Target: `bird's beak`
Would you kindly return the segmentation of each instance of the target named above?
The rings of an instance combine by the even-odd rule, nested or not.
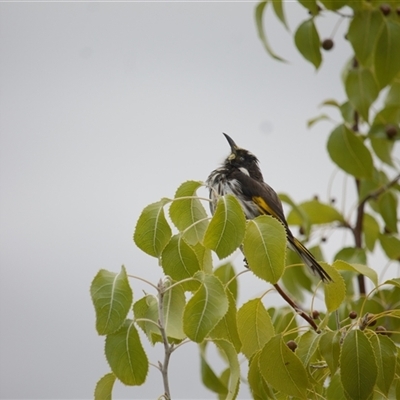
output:
[[[226,138],[231,148],[232,153],[235,154],[236,154],[236,152],[239,148],[235,143],[231,137],[224,133],[223,134]]]

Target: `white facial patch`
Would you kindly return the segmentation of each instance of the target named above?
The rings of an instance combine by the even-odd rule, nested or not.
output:
[[[239,170],[243,173],[248,176],[250,176],[250,175],[247,169],[243,167],[240,167]]]

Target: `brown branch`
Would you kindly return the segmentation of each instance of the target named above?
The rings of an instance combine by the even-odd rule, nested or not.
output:
[[[364,211],[365,201],[361,201],[357,208],[357,213],[356,224],[352,230],[355,242],[356,248],[362,248],[362,231],[363,225]],[[360,295],[365,296],[366,292],[365,279],[364,275],[358,274],[357,278],[358,282],[359,289]],[[358,196],[360,193],[360,180],[356,178],[356,184]]]
[[[397,183],[400,179],[400,172],[397,176],[385,185],[368,194],[362,201],[363,202],[360,202],[365,204],[368,200],[375,199],[385,192]]]
[[[387,191],[391,186],[395,185],[400,178],[400,173],[396,177],[385,185],[371,192],[363,199],[362,199],[357,207],[357,217],[355,225],[352,229],[350,226],[351,231],[352,230],[355,242],[355,246],[358,248],[362,248],[362,230],[363,226],[364,210],[366,202],[372,199],[376,199],[383,193]],[[358,274],[358,282],[360,294],[365,295],[366,292],[364,275]],[[357,193],[360,194],[360,180],[356,178]]]
[[[320,333],[318,327],[310,315],[309,315],[296,304],[282,289],[278,284],[274,284],[274,286],[277,291],[282,297],[296,312],[299,315],[309,323],[317,333]]]

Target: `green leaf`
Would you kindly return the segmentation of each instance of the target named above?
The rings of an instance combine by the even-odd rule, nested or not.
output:
[[[229,262],[222,265],[215,269],[214,274],[225,286],[230,282],[228,286],[227,287],[233,296],[236,302],[237,297],[238,287],[238,283],[237,279],[233,279],[235,276],[235,271],[231,263],[230,264]]]
[[[349,400],[346,396],[341,382],[340,379],[340,374],[338,370],[332,377],[326,392],[327,395],[326,400]]]
[[[336,260],[332,266],[326,263],[321,263],[326,272],[330,275],[333,281],[328,283],[324,285],[325,298],[325,302],[328,312],[332,312],[337,310],[345,298],[346,294],[346,288],[344,280],[340,274],[337,270],[336,264]]]
[[[398,220],[397,213],[397,207],[398,203],[397,200],[397,196],[394,191],[390,190],[384,193],[379,197],[378,202],[379,211],[385,223],[387,228],[393,233],[397,233],[398,231],[397,224]]]
[[[377,385],[386,397],[387,396],[395,376],[396,365],[397,351],[397,347],[389,337],[380,335],[373,334],[370,338],[371,343],[374,350],[374,353],[378,369]]]
[[[400,241],[398,238],[391,234],[380,234],[379,236],[379,240],[382,247],[384,251],[389,258],[393,260],[400,260]]]
[[[374,386],[378,375],[374,353],[371,345],[364,332],[357,330],[351,330],[346,336],[343,342],[340,360],[341,369],[340,370],[341,381],[344,389],[348,396],[353,399],[368,399],[372,395]]]
[[[283,8],[283,1],[281,0],[272,0],[272,3],[274,11],[279,20],[280,20],[286,29],[290,29],[289,28],[287,24]]]
[[[267,5],[267,1],[261,1],[257,6],[255,12],[255,16],[257,31],[258,35],[264,46],[264,47],[269,55],[273,58],[277,60],[285,62],[285,60],[274,53],[274,52],[268,42],[263,26],[263,17],[264,9],[265,9]]]
[[[310,128],[316,123],[321,121],[326,120],[333,121],[331,117],[329,115],[325,114],[320,114],[322,115],[318,115],[318,116],[311,119],[307,120],[307,127]]]
[[[186,336],[183,330],[183,314],[186,303],[185,295],[184,290],[181,285],[175,285],[171,288],[166,289],[163,300],[163,304],[164,324],[166,331],[167,337],[173,339],[180,341],[184,339]],[[169,283],[166,288],[171,285]]]
[[[206,273],[211,274],[213,269],[213,267],[212,254],[210,249],[206,249],[201,243],[197,243],[196,245],[192,246],[192,248],[195,252],[199,262],[200,268],[202,270]]]
[[[266,215],[263,215],[248,221],[245,238],[243,244],[243,250],[250,268],[255,275],[273,284],[279,280],[283,273],[285,267],[286,245],[286,231],[282,224],[274,218]]]
[[[225,340],[213,340],[213,341],[221,352],[224,354],[229,366],[229,380],[227,385],[228,393],[224,400],[232,400],[236,398],[238,392],[240,380],[240,368],[237,353],[231,343]]]
[[[320,41],[318,33],[314,24],[313,17],[311,19],[304,21],[298,28],[295,34],[295,42],[296,46],[305,59],[312,63],[317,70],[322,62],[322,58],[320,48]]]
[[[363,222],[363,231],[365,244],[369,251],[373,252],[375,245],[375,243],[379,236],[380,228],[378,223],[374,217],[367,213],[364,213]]]
[[[158,311],[158,302],[157,298],[153,295],[145,295],[144,297],[134,303],[133,309],[136,323],[141,328],[148,338],[151,344],[155,344],[157,342],[162,342],[160,331],[158,327],[159,312]]]
[[[240,338],[238,333],[237,320],[237,316],[236,303],[232,295],[228,289],[226,292],[228,299],[229,303],[229,307],[227,312],[224,316],[210,333],[210,337],[215,340],[220,339],[226,340],[231,343],[234,347],[236,352],[239,353],[242,346]]]
[[[238,332],[242,345],[242,353],[249,359],[255,353],[263,348],[265,344],[276,334],[269,314],[265,308],[260,298],[256,298],[247,302],[238,310],[237,317]]]
[[[174,235],[171,239],[167,246],[165,248],[162,254],[161,263],[165,274],[170,277],[175,281],[181,281],[181,280],[193,277],[200,269],[198,258],[193,248],[185,242],[185,240],[179,235]],[[195,290],[198,288],[198,284],[194,281],[184,282],[183,287],[187,290]]]
[[[376,287],[378,284],[378,277],[376,271],[367,266],[363,264],[355,263],[351,263],[351,264],[344,261],[338,260],[336,260],[333,264],[333,265],[337,270],[346,271],[351,271],[364,275],[370,279],[374,284]]]
[[[349,101],[346,101],[340,106],[340,110],[343,120],[349,124],[353,124],[354,122],[354,111],[355,111],[353,107]]]
[[[325,360],[329,368],[332,376],[337,370],[339,366],[340,346],[340,339],[341,333],[338,331],[335,332],[331,331],[325,331],[321,336],[319,343],[319,349],[322,356]]]
[[[273,397],[269,388],[260,372],[259,365],[259,359],[261,352],[261,350],[254,354],[254,355],[249,362],[248,379],[249,386],[254,400],[265,400]]]
[[[400,103],[400,78],[397,78],[391,85],[389,90],[385,99],[385,105],[386,107],[393,106],[398,107]]]
[[[321,0],[321,3],[329,10],[337,10],[347,5],[347,1],[345,0]]]
[[[94,400],[112,400],[112,391],[116,378],[116,377],[113,373],[109,373],[105,375],[97,382],[94,394]]]
[[[273,325],[275,329],[275,334],[285,333],[285,340],[293,340],[297,338],[298,334],[298,325],[295,318],[296,314],[293,309],[287,306],[283,306],[279,308],[272,307],[267,310],[271,318]],[[287,332],[293,332],[289,334]]]
[[[200,344],[200,351],[201,371],[201,375],[204,386],[215,393],[222,394],[226,396],[228,390],[224,383],[221,380],[215,373],[207,361],[206,356],[206,351],[207,342],[203,342],[205,343]]]
[[[141,250],[150,255],[155,257],[159,257],[162,251],[169,241],[172,235],[170,227],[165,217],[163,207],[170,201],[167,199],[162,199],[161,201],[148,205],[142,212],[136,225],[133,239],[135,243]]]
[[[143,348],[137,331],[132,320],[126,320],[124,324],[120,330],[107,336],[105,346],[105,354],[112,371],[120,381],[126,385],[140,385],[144,383],[148,372],[149,363]]]
[[[205,338],[224,316],[228,310],[229,306],[228,299],[223,286],[219,279],[211,275],[206,275],[202,272],[196,273],[196,278],[201,283],[200,287],[187,304],[184,311],[183,319],[184,331],[190,339],[198,343],[202,342]]]
[[[125,268],[123,265],[119,274],[101,269],[93,280],[91,286],[91,297],[95,308],[96,316],[96,328],[99,335],[105,335],[114,332],[120,328],[124,322],[127,315],[131,307],[133,295],[128,280]]]
[[[395,167],[395,165],[392,159],[392,155],[391,155],[394,145],[394,141],[389,140],[386,138],[379,138],[371,137],[370,139],[371,145],[373,150],[380,160],[393,167]]]
[[[386,133],[384,129],[386,125],[391,124],[398,126],[400,123],[400,105],[399,104],[395,105],[391,105],[387,106],[379,111],[376,115],[373,122],[373,127],[379,125],[383,125],[383,129],[381,131],[381,137],[386,138]]]
[[[296,216],[294,217],[298,220],[302,221],[300,225],[301,225],[304,230],[306,236],[308,236],[310,232],[311,228],[311,223],[307,214],[303,209],[303,208],[297,205],[288,195],[280,193],[279,196],[282,202],[286,203],[292,207],[291,213]]]
[[[170,217],[175,226],[181,231],[185,231],[183,237],[189,244],[194,245],[202,240],[208,224],[206,211],[198,198],[185,198],[188,197],[194,197],[198,188],[202,186],[202,183],[197,181],[187,181],[180,186],[175,193],[175,197],[170,207],[169,212]]]
[[[400,289],[400,278],[395,278],[387,280],[383,283],[385,284],[389,284],[395,286]]]
[[[296,350],[296,354],[302,362],[304,366],[308,367],[309,364],[318,350],[319,341],[321,336],[314,331],[310,330],[301,335],[298,342],[298,346]]]
[[[322,203],[317,200],[310,200],[312,201],[307,201],[300,204],[298,206],[307,217],[308,221],[312,224],[328,224],[336,221],[340,222],[344,222],[344,218],[335,208],[330,205]],[[288,224],[293,225],[302,225],[303,221],[299,216],[299,213],[293,210],[292,209],[287,218]]]
[[[220,377],[221,382],[227,387],[229,385],[230,379],[230,371],[229,367],[228,367],[221,372]],[[225,396],[227,395],[219,394],[218,395],[218,400],[225,400]],[[224,357],[223,353],[219,350],[219,353]]]
[[[312,15],[316,15],[319,13],[319,9],[316,0],[299,0],[299,3],[303,6],[308,10],[309,10]]]
[[[227,257],[235,250],[239,247],[243,240],[246,225],[244,213],[240,204],[234,196],[229,194],[219,198],[214,215],[205,233],[203,244],[207,248],[214,250],[220,259]]]
[[[370,152],[361,139],[344,125],[340,125],[332,131],[327,144],[328,151],[331,158],[341,169],[357,178],[372,178],[373,172],[373,162]]]
[[[368,121],[369,109],[371,105],[376,99],[379,93],[378,86],[372,73],[369,69],[363,68],[357,68],[349,71],[345,80],[345,90],[350,102],[353,106],[360,114],[365,121]]]
[[[363,10],[356,12],[351,21],[347,35],[347,37],[353,48],[358,62],[364,66],[368,66],[371,62],[379,35],[384,23],[384,19],[380,10],[364,9]]]
[[[383,87],[390,83],[400,70],[400,53],[398,49],[400,41],[400,24],[396,21],[386,18],[385,17],[383,26],[376,45],[374,57],[374,67],[377,80],[381,87]]]
[[[277,335],[269,340],[261,351],[259,362],[260,371],[267,383],[276,389],[290,396],[299,397],[303,399],[307,399],[307,390],[309,386],[307,371],[300,360],[295,353],[288,348],[281,335]]]
[[[351,247],[347,247],[340,250],[334,257],[335,260],[341,260],[345,261],[350,264],[354,263],[361,264],[366,264],[366,255],[365,250],[358,248]]]
[[[283,284],[288,291],[296,300],[300,302],[304,301],[304,297],[307,291],[312,294],[314,290],[312,287],[312,280],[308,272],[305,268],[298,268],[298,264],[302,264],[303,262],[300,258],[297,253],[289,249],[287,251],[286,264],[287,268],[286,268],[281,280]],[[293,265],[295,267],[288,267]],[[316,258],[320,260],[322,258]]]

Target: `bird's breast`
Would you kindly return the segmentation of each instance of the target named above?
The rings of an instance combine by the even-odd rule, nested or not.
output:
[[[223,168],[219,168],[211,173],[206,182],[210,192],[210,198],[212,201],[210,205],[211,212],[214,213],[219,197],[229,194],[231,194],[235,196],[241,205],[247,219],[251,219],[261,214],[260,213],[258,207],[253,201],[243,194],[242,185],[239,180],[230,176],[229,171]]]

